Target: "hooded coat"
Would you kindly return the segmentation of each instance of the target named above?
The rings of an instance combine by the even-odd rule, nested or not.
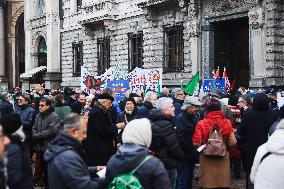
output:
[[[265,94],[259,93],[255,95],[253,102],[252,110],[245,112],[243,115],[240,127],[239,127],[237,132],[238,138],[238,143],[245,143],[247,150],[247,171],[250,172],[254,159],[256,152],[258,147],[265,143],[268,139],[269,130],[271,126],[278,118],[278,114],[270,110],[269,105],[269,100]]]
[[[150,148],[155,154],[155,156],[159,158],[164,164],[167,169],[174,169],[178,167],[179,163],[183,161],[184,159],[184,155],[179,143],[171,118],[167,118],[163,113],[163,112],[155,108],[150,111],[150,117],[149,117],[152,122],[152,143]]]
[[[229,188],[231,184],[230,161],[229,152],[227,151],[225,157],[221,158],[214,158],[208,157],[200,153],[199,160],[200,164],[199,173],[199,186],[203,188]],[[220,109],[215,111],[206,112],[204,120],[198,121],[193,137],[193,143],[199,145],[206,144],[208,140],[209,135],[214,125],[218,125],[224,141],[227,146],[231,147],[236,145],[236,140],[233,133],[231,121],[227,119],[224,114]]]
[[[103,182],[99,180],[91,180],[91,178],[87,168],[84,162],[78,153],[81,144],[78,140],[68,135],[63,133],[59,133],[57,137],[50,143],[47,150],[44,154],[44,159],[48,164],[48,172],[49,188],[54,189],[98,189],[103,188]]]
[[[250,176],[251,180],[254,184],[254,189],[279,189],[283,188],[284,184],[283,176],[284,174],[284,136],[284,122],[283,120],[278,124],[277,129],[265,144],[261,145],[258,149],[256,153],[251,171],[251,175]],[[260,164],[262,157],[268,152],[272,153],[264,159]]]
[[[115,138],[117,135],[117,127],[113,124],[110,112],[105,110],[102,107],[96,106],[90,111],[87,132],[87,136],[85,144],[87,166],[101,166],[106,165],[110,157],[114,154],[116,149],[115,144]]]
[[[143,159],[150,153],[146,147],[135,144],[124,144],[110,160],[107,165],[106,176],[106,184],[109,185],[116,176],[123,173],[129,172],[136,168]],[[170,183],[169,179],[168,174],[162,162],[157,158],[153,156],[145,162],[135,173],[137,177],[144,189],[170,189]]]
[[[8,178],[8,183],[7,183],[10,189],[32,189],[33,187],[33,180],[32,169],[29,161],[24,155],[22,143],[21,140],[23,139],[18,135],[10,135],[8,136],[11,142],[7,147],[7,152],[8,162],[7,166]]]

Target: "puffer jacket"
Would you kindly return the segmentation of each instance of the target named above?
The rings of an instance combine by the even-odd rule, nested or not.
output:
[[[283,176],[284,172],[284,134],[284,119],[278,124],[277,128],[268,141],[259,147],[256,153],[251,171],[250,177],[255,189],[279,189],[283,188],[284,184]],[[271,153],[261,162],[261,160],[267,152]]]
[[[60,132],[56,138],[50,143],[47,150],[44,154],[44,159],[48,164],[48,169],[49,187],[52,189],[99,189],[103,188],[104,182],[101,180],[97,180],[95,181],[91,179],[90,175],[86,166],[84,162],[78,153],[81,144],[78,140],[64,133]]]
[[[159,158],[164,164],[167,169],[173,169],[178,167],[179,163],[183,161],[184,159],[184,155],[177,138],[176,131],[173,126],[173,124],[171,120],[171,118],[167,118],[163,113],[163,112],[154,108],[154,109],[150,111],[150,117],[149,117],[152,122],[151,124],[152,132],[152,143],[150,148],[155,154],[155,156]]]
[[[106,185],[109,185],[115,177],[123,173],[129,172],[136,168],[144,159],[149,153],[147,148],[139,145],[133,144],[125,144],[120,147],[116,154],[112,156],[107,165],[106,176]],[[168,175],[166,170],[162,162],[157,158],[153,156],[145,162],[135,173],[140,182],[144,189],[170,189],[170,183]]]
[[[34,141],[35,145],[35,150],[37,151],[44,152],[46,149],[49,142],[54,139],[57,134],[61,128],[60,127],[60,120],[57,114],[55,113],[53,108],[49,110],[48,110],[37,115],[35,121],[33,128],[32,139]]]

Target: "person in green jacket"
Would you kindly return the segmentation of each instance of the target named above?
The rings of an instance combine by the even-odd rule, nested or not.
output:
[[[62,122],[63,122],[66,116],[72,112],[71,108],[68,106],[64,105],[64,96],[61,94],[59,94],[55,96],[55,111],[58,115],[61,121]]]

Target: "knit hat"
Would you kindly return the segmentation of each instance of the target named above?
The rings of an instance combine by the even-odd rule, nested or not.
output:
[[[31,99],[29,94],[25,93],[24,93],[19,96],[23,97],[27,102],[28,100],[28,103],[31,103]]]
[[[152,133],[150,121],[146,118],[142,118],[144,119],[136,119],[129,122],[126,126],[122,135],[122,139],[123,143],[128,143],[135,144],[148,147],[149,148],[151,144],[152,138]]]
[[[205,107],[206,111],[216,111],[221,109],[221,104],[219,100],[212,98],[210,99],[209,100],[205,102]]]
[[[20,115],[16,113],[14,113],[6,115],[2,117],[1,116],[0,123],[2,126],[5,134],[12,134],[18,130],[21,126],[22,124],[21,120]]]

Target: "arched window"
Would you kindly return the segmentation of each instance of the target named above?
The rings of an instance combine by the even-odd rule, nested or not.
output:
[[[47,66],[47,48],[45,39],[42,36],[39,42],[38,49],[38,66]]]

